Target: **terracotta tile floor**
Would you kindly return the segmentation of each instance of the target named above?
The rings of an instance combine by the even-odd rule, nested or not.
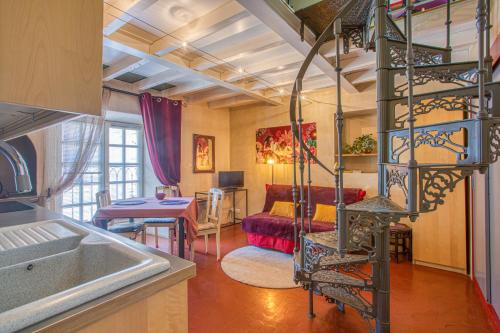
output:
[[[237,332],[276,333],[335,332],[364,333],[368,332],[366,324],[353,309],[346,307],[346,313],[342,314],[337,311],[335,305],[329,304],[321,297],[315,296],[315,305],[316,319],[308,320],[306,316],[307,300],[307,292],[297,288],[284,290],[256,288],[234,281],[225,275],[215,257],[215,237],[210,237],[209,254],[205,256],[203,238],[197,243],[195,260],[197,264],[197,276],[189,281],[189,333],[228,333]],[[391,266],[391,312],[392,332],[401,333],[479,333],[493,332],[471,282],[466,276],[402,262]],[[222,244],[222,255],[246,244],[245,234],[241,230],[240,225],[224,228],[221,236]],[[168,250],[168,240],[162,239],[160,243],[160,250]],[[148,237],[148,244],[153,245],[153,238]]]

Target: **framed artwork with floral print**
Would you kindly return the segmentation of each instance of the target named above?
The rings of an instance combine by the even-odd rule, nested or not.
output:
[[[215,137],[205,135],[193,134],[193,173],[215,173]]]
[[[271,160],[277,164],[293,164],[292,151],[292,137],[291,126],[287,126],[283,126],[266,128],[261,128],[256,131],[256,162],[259,164],[264,164]],[[302,138],[314,156],[317,154],[317,142],[316,123],[304,123],[302,126]],[[297,155],[299,151],[298,142],[295,142],[295,148]]]

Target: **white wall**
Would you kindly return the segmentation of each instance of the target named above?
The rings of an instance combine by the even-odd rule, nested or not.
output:
[[[486,247],[486,230],[487,226],[485,218],[486,214],[485,207],[485,201],[488,200],[485,191],[485,183],[488,179],[483,175],[476,173],[473,178],[474,191],[473,194],[473,209],[474,213],[473,220],[473,227],[474,275],[486,299],[487,297],[487,265],[490,265],[491,274],[488,276],[491,280],[491,295],[490,302],[497,313],[500,313],[500,205],[497,204],[500,202],[500,160],[489,167],[489,197],[490,211],[489,238],[490,248]],[[494,74],[494,80],[500,80],[500,67],[498,67]],[[487,259],[487,251],[492,255],[488,263]]]

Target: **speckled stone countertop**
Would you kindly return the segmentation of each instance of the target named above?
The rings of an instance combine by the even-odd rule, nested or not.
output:
[[[66,323],[77,320],[84,323],[86,319],[90,323],[104,316],[107,307],[125,306],[130,303],[132,298],[136,301],[148,297],[156,292],[170,287],[196,275],[196,267],[194,263],[143,245],[137,242],[130,240],[125,240],[125,242],[139,250],[155,254],[169,260],[171,266],[169,270],[128,286],[62,313],[19,331],[23,333],[32,332],[64,332]],[[27,204],[32,205],[35,209],[16,212],[6,213],[0,213],[0,228],[4,227],[54,219],[62,219],[69,221],[60,214],[52,212],[46,209],[21,200],[16,200]],[[87,224],[82,224],[91,229],[112,237],[120,237],[106,231]]]

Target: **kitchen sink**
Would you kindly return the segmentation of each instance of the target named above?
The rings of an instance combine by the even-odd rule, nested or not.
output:
[[[112,237],[107,236],[80,225],[62,220],[52,220],[11,227],[0,228],[0,333],[16,331],[109,293],[169,269],[170,265],[167,259],[145,252],[140,251]]]
[[[3,202],[0,202],[0,213],[7,213],[21,211],[30,210],[34,209],[33,207],[20,202],[14,201],[7,201]]]

